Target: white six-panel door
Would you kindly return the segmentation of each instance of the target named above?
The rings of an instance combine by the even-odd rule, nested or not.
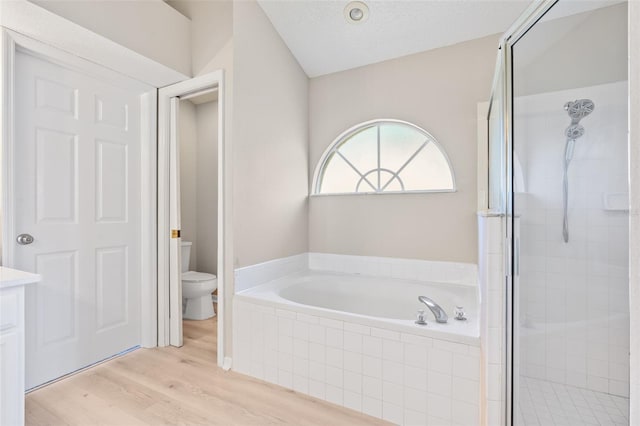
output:
[[[14,162],[15,224],[16,234],[31,234],[35,242],[25,245],[15,243],[14,267],[42,274],[42,282],[28,290],[26,301],[26,388],[31,388],[109,357],[140,344],[141,269],[140,264],[140,143],[140,92],[121,88],[102,80],[18,50],[15,60],[15,142]]]

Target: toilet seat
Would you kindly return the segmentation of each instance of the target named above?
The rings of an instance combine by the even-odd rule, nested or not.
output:
[[[193,271],[182,272],[181,278],[183,281],[196,282],[208,281],[216,279],[216,275],[208,273]]]

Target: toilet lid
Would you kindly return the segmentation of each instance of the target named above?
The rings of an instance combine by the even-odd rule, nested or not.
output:
[[[188,271],[181,274],[182,280],[196,282],[208,281],[216,279],[216,275],[212,274],[194,271]]]

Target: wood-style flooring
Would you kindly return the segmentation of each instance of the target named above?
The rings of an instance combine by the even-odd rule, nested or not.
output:
[[[180,348],[170,347],[139,350],[109,361],[30,393],[26,396],[26,425],[266,425],[279,424],[302,425],[366,425],[387,424],[382,421],[265,382],[232,372],[226,372],[216,366],[216,318],[203,321],[184,321],[184,346]]]

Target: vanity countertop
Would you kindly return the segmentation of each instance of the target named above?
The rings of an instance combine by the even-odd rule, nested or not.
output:
[[[41,275],[22,271],[5,267],[0,266],[0,290],[6,288],[23,285],[29,284],[37,282],[41,280]]]

